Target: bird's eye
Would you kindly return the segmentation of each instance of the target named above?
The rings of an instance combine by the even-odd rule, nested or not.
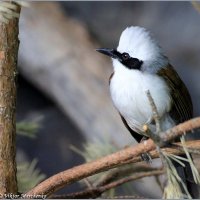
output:
[[[122,55],[122,59],[125,60],[129,59],[130,57],[131,56],[127,53],[123,53]]]

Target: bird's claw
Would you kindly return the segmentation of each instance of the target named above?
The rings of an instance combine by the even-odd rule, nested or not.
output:
[[[142,153],[141,155],[141,159],[147,163],[149,164],[152,163],[152,159],[149,153]]]

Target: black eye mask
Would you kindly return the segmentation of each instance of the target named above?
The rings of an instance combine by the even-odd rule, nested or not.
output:
[[[131,57],[128,53],[125,52],[123,53],[118,52],[116,49],[100,48],[101,49],[96,49],[98,52],[103,53],[103,54],[115,59],[116,59],[120,62],[126,67],[129,69],[135,69],[140,70],[143,63],[144,62],[139,60],[139,59]]]
[[[142,66],[143,61],[140,61],[139,59],[131,57],[128,53],[125,52],[121,54],[118,52],[118,57],[121,59],[118,59],[123,65],[129,69],[136,69],[140,70],[141,68],[141,64]]]
[[[140,59],[129,57],[131,58],[126,59],[122,59],[122,61],[120,61],[121,63],[129,69],[136,69],[140,70],[141,68],[141,64],[142,66],[143,61],[138,60]]]

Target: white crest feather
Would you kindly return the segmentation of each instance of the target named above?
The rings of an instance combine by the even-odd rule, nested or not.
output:
[[[138,59],[143,61],[144,62],[143,66],[143,70],[151,72],[155,72],[156,71],[162,67],[166,66],[168,63],[168,59],[164,55],[161,48],[147,30],[144,28],[136,26],[130,26],[132,27],[127,27],[122,33],[119,42],[119,46],[118,44],[117,50],[122,53],[125,52],[129,53],[131,57],[138,58]]]

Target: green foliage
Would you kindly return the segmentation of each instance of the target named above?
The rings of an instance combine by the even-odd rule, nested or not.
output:
[[[183,198],[192,199],[192,198],[187,188],[187,187],[178,174],[176,168],[175,168],[173,163],[172,160],[175,161],[184,167],[185,167],[185,165],[182,161],[188,162],[190,165],[192,172],[193,178],[196,184],[200,184],[200,176],[198,171],[195,166],[191,157],[185,144],[185,139],[183,135],[180,139],[181,140],[181,144],[184,150],[185,154],[187,158],[185,158],[171,154],[165,153],[163,154],[165,158],[167,165],[167,171],[168,183],[166,187],[165,186],[164,196],[165,198],[170,199],[181,199]],[[183,194],[180,187],[181,185],[186,194]]]
[[[167,185],[164,190],[164,198],[167,199],[181,199],[185,197],[187,194],[187,198],[191,199],[191,197],[184,182],[182,180],[178,174],[176,169],[173,164],[172,161],[173,160],[177,162],[183,166],[185,166],[184,165],[178,157],[174,157],[174,155],[165,153],[164,155],[167,165],[166,172],[167,170],[167,176],[168,180]],[[186,195],[183,194],[180,186],[181,184],[183,188],[186,194]]]
[[[36,138],[36,135],[39,128],[39,124],[35,122],[18,122],[16,125],[16,131],[18,135],[26,136],[30,138]]]
[[[70,148],[71,149],[75,152],[82,156],[86,161],[86,162],[90,162],[91,161],[107,155],[116,152],[118,150],[119,150],[115,144],[112,144],[112,143],[109,138],[104,138],[102,139],[96,140],[93,142],[88,142],[83,145],[83,151],[78,149],[74,146],[71,145]]]
[[[185,153],[187,157],[187,159],[190,165],[192,172],[195,183],[200,185],[200,176],[198,171],[194,164],[193,159],[192,161],[191,155],[190,155],[185,143],[185,139],[183,135],[181,138],[181,143]]]
[[[37,160],[35,159],[31,162],[26,162],[28,161],[21,163],[17,163],[17,174],[18,186],[19,192],[25,192],[31,189],[45,178],[45,176],[42,172],[41,174],[40,171],[37,167],[36,169]],[[31,138],[31,139],[36,138],[37,135],[36,134],[40,126],[39,123],[35,122],[19,122],[16,124],[17,134],[19,135]]]
[[[93,142],[86,142],[83,146],[83,150],[80,150],[74,146],[71,145],[70,148],[72,150],[83,157],[86,161],[87,162],[89,162],[97,159],[106,155],[108,155],[117,151],[117,147],[111,143],[109,138],[104,138],[100,140],[96,140]],[[90,179],[92,182],[96,182],[103,174],[108,174],[108,172],[103,172],[90,177]]]
[[[39,183],[40,182],[45,178],[45,175],[40,172],[41,171],[36,168],[37,161],[35,158],[31,163],[27,162],[22,163],[18,164],[17,169],[17,174],[18,188],[19,192],[25,192],[29,190]]]
[[[106,138],[96,139],[95,141],[91,142],[86,142],[83,146],[83,150],[81,150],[71,145],[70,148],[72,150],[80,155],[88,162],[95,160],[99,158],[113,153],[120,149],[114,144],[113,143],[109,137],[104,137]],[[131,164],[127,164],[127,165],[122,166],[115,169],[110,169],[109,171],[100,173],[92,176],[88,178],[90,182],[91,181],[93,186],[96,186],[109,176],[113,177],[115,179],[110,179],[110,182],[124,177],[129,176],[137,171],[141,170]],[[121,192],[125,194],[135,195],[135,191],[130,183],[129,183],[121,185],[120,188],[120,194],[121,196]],[[117,193],[119,192],[117,188],[113,188],[103,193],[102,197],[108,198],[107,197],[111,198],[119,194]],[[85,184],[84,181],[80,181],[81,184]]]
[[[10,19],[15,18],[19,18],[19,13],[17,11],[17,7],[18,5],[23,6],[27,6],[28,4],[24,1],[4,1],[0,2],[0,21],[7,24],[8,23]],[[12,3],[13,2],[15,3]]]

